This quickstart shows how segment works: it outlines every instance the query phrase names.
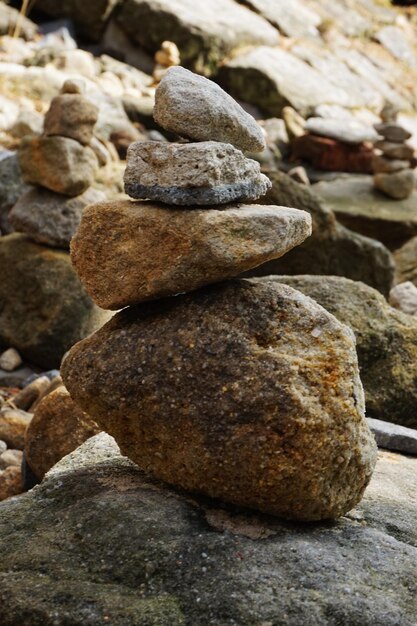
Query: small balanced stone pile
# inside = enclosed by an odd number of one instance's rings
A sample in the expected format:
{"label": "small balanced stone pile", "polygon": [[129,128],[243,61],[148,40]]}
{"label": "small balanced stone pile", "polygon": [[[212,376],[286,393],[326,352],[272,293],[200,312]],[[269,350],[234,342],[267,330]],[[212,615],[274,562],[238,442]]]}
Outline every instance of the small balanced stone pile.
{"label": "small balanced stone pile", "polygon": [[26,233],[36,242],[62,248],[69,248],[70,241],[78,226],[83,208],[89,204],[103,199],[104,195],[91,187],[98,169],[98,161],[95,153],[90,146],[93,139],[93,130],[98,117],[98,108],[81,94],[81,87],[77,82],[69,80],[64,83],[61,94],[52,100],[50,108],[45,117],[43,135],[23,137],[19,152],[19,159],[23,180],[35,186],[20,198],[9,215],[10,222],[16,231]]}
{"label": "small balanced stone pile", "polygon": [[67,81],[62,88],[62,93],[53,99],[49,110],[45,116],[43,134],[26,136],[22,140],[18,155],[23,179],[32,186],[17,201],[10,212],[9,219],[16,232],[0,238],[0,344],[16,348],[26,361],[45,369],[58,368],[63,355],[72,345],[99,327],[110,316],[95,306],[82,286],[71,264],[68,252],[70,241],[79,224],[83,208],[88,204],[102,200],[105,196],[91,187],[98,169],[98,160],[94,151],[90,146],[98,113],[97,107],[81,95],[79,85],[74,81]]}
{"label": "small balanced stone pile", "polygon": [[412,134],[396,122],[396,113],[389,107],[385,107],[382,113],[383,122],[374,126],[383,139],[375,143],[376,152],[373,158],[374,184],[375,188],[381,191],[386,195],[397,200],[407,199],[413,193],[416,183],[414,169],[416,165],[413,148],[405,142]]}
{"label": "small balanced stone pile", "polygon": [[136,200],[101,203],[87,207],[71,246],[72,259],[79,276],[96,303],[110,309],[128,308],[117,313],[102,329],[74,346],[64,360],[61,371],[64,382],[75,402],[117,441],[122,451],[148,473],[172,485],[231,503],[291,519],[313,520],[340,516],[358,502],[374,468],[376,448],[364,417],[364,398],[359,376],[353,333],[315,302],[291,288],[279,283],[232,279],[248,269],[284,254],[311,234],[311,219],[308,213],[292,208],[251,204],[270,187],[257,163],[246,158],[241,150],[258,151],[264,148],[263,134],[254,119],[214,83],[179,67],[168,69],[156,92],[155,119],[164,129],[192,140],[175,143],[139,142],[129,146],[125,183],[126,192]]}

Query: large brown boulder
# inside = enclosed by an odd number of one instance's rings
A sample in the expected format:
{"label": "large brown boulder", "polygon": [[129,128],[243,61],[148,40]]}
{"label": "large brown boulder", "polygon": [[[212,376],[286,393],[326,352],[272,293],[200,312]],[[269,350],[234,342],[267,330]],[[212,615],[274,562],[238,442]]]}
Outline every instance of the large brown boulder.
{"label": "large brown boulder", "polygon": [[91,205],[84,210],[80,226],[71,243],[71,257],[77,272],[90,295],[99,306],[113,310],[144,301],[180,293],[231,277],[271,259],[281,256],[308,237],[311,231],[311,218],[306,212],[289,208],[252,205],[226,205],[222,207],[185,210],[147,202],[115,201]]}
{"label": "large brown boulder", "polygon": [[361,379],[365,390],[367,416],[404,425],[417,429],[417,318],[392,308],[378,292],[362,283],[335,276],[278,276],[267,279],[287,284],[315,300],[336,317],[339,321],[348,326],[355,332]]}
{"label": "large brown boulder", "polygon": [[98,332],[73,347],[63,362],[62,377],[73,399],[105,430],[115,437],[122,451],[146,471],[173,485],[286,518],[315,520],[338,517],[350,509],[359,501],[370,478],[375,461],[376,447],[364,417],[364,398],[358,370],[353,333],[313,301],[287,286],[255,284],[245,281],[233,281],[195,292],[121,311]]}
{"label": "large brown boulder", "polygon": [[25,235],[14,233],[0,239],[0,342],[15,347],[26,359],[47,369],[58,367],[63,355],[72,345],[98,328],[109,318],[109,313],[97,308],[82,286],[71,264],[69,254],[34,243]]}

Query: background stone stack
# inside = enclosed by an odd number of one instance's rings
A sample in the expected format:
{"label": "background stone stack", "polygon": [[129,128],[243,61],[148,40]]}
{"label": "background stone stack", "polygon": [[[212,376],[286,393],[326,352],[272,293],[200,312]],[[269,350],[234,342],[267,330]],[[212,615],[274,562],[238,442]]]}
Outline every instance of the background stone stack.
{"label": "background stone stack", "polygon": [[23,137],[19,154],[20,167],[24,181],[33,186],[19,198],[9,215],[10,222],[17,231],[0,239],[0,298],[2,305],[0,312],[0,346],[13,346],[30,362],[46,369],[59,367],[62,356],[72,344],[99,327],[110,316],[95,306],[86,293],[74,272],[67,252],[56,248],[68,249],[71,238],[78,226],[83,208],[88,204],[104,197],[101,192],[89,188],[93,181],[98,168],[98,160],[90,145],[98,112],[96,106],[82,96],[76,82],[67,80],[60,95],[53,99],[45,118],[43,135]]}
{"label": "background stone stack", "polygon": [[373,159],[374,181],[375,187],[391,198],[401,200],[408,198],[413,192],[416,182],[414,171],[416,164],[414,156],[414,149],[405,142],[411,137],[411,133],[396,122],[396,113],[391,107],[385,107],[381,115],[383,122],[374,126],[383,139],[375,144],[377,151]]}
{"label": "background stone stack", "polygon": [[200,142],[167,144],[139,142],[129,148],[125,179],[126,191],[135,198],[150,200],[104,202],[87,207],[71,246],[72,261],[85,287],[98,304],[114,310],[127,306],[99,331],[70,349],[61,370],[66,387],[77,404],[116,439],[124,453],[155,477],[185,489],[288,518],[312,520],[340,516],[359,501],[375,464],[375,445],[364,418],[363,392],[359,377],[353,334],[320,306],[293,289],[271,282],[234,280],[212,285],[281,255],[304,240],[311,232],[311,215],[293,208],[230,203],[237,200],[252,202],[270,186],[256,163],[245,158],[240,149],[261,150],[264,145],[262,132],[253,119],[215,84],[178,67],[167,71],[156,93],[155,118],[165,129]]}

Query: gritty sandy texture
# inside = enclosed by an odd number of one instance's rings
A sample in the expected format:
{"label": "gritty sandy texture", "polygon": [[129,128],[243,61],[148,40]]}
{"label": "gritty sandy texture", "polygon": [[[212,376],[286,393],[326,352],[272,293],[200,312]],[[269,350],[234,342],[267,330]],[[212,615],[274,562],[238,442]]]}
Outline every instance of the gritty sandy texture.
{"label": "gritty sandy texture", "polygon": [[19,152],[19,162],[24,182],[45,187],[55,192],[70,196],[76,196],[87,190],[92,184],[98,168],[98,162],[96,156],[91,148],[82,146],[78,141],[64,137],[42,137],[28,136],[21,141]]}
{"label": "gritty sandy texture", "polygon": [[235,276],[270,259],[280,257],[311,234],[311,218],[306,212],[277,206],[231,205],[221,209],[200,209],[186,210],[161,206],[146,202],[119,201],[92,205],[85,209],[80,226],[71,243],[71,256],[75,269],[88,292],[99,306],[113,310],[144,301],[193,290],[204,285]]}
{"label": "gritty sandy texture", "polygon": [[191,497],[154,481],[121,455],[113,439],[102,432],[53,467],[41,485],[21,497],[0,504],[0,619],[2,626],[87,626],[104,626],[111,614],[111,626],[276,626],[399,626],[415,626],[417,589],[415,571],[417,556],[416,459],[392,453],[380,453],[372,480],[359,507],[336,522],[304,525],[295,524],[224,506],[212,499]]}
{"label": "gritty sandy texture", "polygon": [[119,313],[101,330],[73,347],[63,363],[62,377],[74,400],[105,430],[115,437],[123,452],[148,472],[167,482],[187,489],[290,519],[315,520],[338,517],[352,508],[360,499],[372,473],[377,449],[364,418],[364,397],[359,375],[353,333],[312,300],[286,286],[255,284],[245,281],[232,281],[196,292],[126,310]]}
{"label": "gritty sandy texture", "polygon": [[213,141],[230,143],[240,149],[255,152],[264,150],[266,146],[263,131],[252,116],[245,111],[238,103],[213,81],[197,75],[182,67],[173,67],[168,70],[156,91],[155,98],[154,118],[158,124],[167,130],[199,141],[213,140]]}
{"label": "gritty sandy texture", "polygon": [[74,139],[84,145],[89,144],[93,137],[93,130],[98,118],[98,109],[96,105],[80,95],[76,94],[61,94],[53,99],[44,121],[44,133],[48,136],[62,136]]}
{"label": "gritty sandy texture", "polygon": [[95,189],[89,189],[79,196],[70,198],[42,188],[36,187],[22,196],[14,206],[9,216],[10,222],[16,231],[26,233],[33,240],[39,243],[61,248],[68,249],[72,237],[75,233],[80,222],[83,209],[88,205],[105,199],[105,194]]}
{"label": "gritty sandy texture", "polygon": [[384,297],[375,290],[362,283],[335,276],[305,276],[281,276],[265,278],[285,283],[311,297],[354,331],[357,342],[357,350],[362,382],[365,390],[367,416],[417,428],[417,319],[389,306]]}
{"label": "gritty sandy texture", "polygon": [[64,386],[61,386],[42,399],[36,409],[32,420],[26,432],[25,445],[26,460],[30,468],[40,480],[50,468],[62,458],[74,450],[90,437],[97,434],[100,430],[96,423],[77,407],[69,395]]}
{"label": "gritty sandy texture", "polygon": [[259,162],[247,158],[230,144],[211,142],[183,144],[156,142],[150,142],[136,142],[130,145],[127,156],[127,166],[124,177],[126,193],[136,199],[148,199],[178,205],[188,205],[199,204],[203,205],[220,204],[235,201],[253,201],[264,195],[271,186],[269,179],[260,172]]}

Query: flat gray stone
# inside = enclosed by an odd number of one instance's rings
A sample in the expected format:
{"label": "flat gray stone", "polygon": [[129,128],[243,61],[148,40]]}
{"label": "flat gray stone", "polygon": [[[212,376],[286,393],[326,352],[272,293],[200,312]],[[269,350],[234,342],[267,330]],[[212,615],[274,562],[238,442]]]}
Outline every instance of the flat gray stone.
{"label": "flat gray stone", "polygon": [[26,233],[33,240],[39,243],[66,249],[69,248],[70,241],[77,229],[81,219],[83,209],[88,205],[105,199],[105,194],[95,189],[90,188],[81,195],[70,198],[42,188],[37,187],[32,189],[21,197],[15,205],[9,215],[10,222],[16,231]]}
{"label": "flat gray stone", "polygon": [[59,626],[103,626],[111,614],[111,626],[264,626],[268,624],[292,626],[337,626],[415,626],[416,604],[417,514],[414,496],[417,489],[417,459],[380,450],[375,473],[360,505],[336,523],[306,525],[283,523],[275,519],[224,507],[213,501],[186,496],[149,478],[121,454],[113,439],[103,433],[92,438],[54,467],[40,485],[22,496],[0,503],[0,622],[5,626],[20,626],[27,623]]}
{"label": "flat gray stone", "polygon": [[232,60],[228,61],[220,68],[219,77],[220,83],[234,96],[245,101],[256,105],[273,116],[280,116],[284,106],[290,105],[303,114],[310,114],[319,104],[336,104],[342,106],[349,106],[351,100],[348,92],[342,90],[331,83],[330,79],[307,63],[282,48],[261,46],[235,56]]}
{"label": "flat gray stone", "polygon": [[264,195],[271,186],[269,179],[261,173],[259,163],[247,158],[230,144],[214,142],[188,143],[183,144],[158,142],[135,142],[129,146],[127,157],[127,165],[124,177],[126,193],[133,198],[152,200],[177,205],[203,205],[224,204],[233,201],[253,201]]}
{"label": "flat gray stone", "polygon": [[398,124],[388,122],[384,122],[376,125],[375,124],[375,128],[378,133],[388,141],[401,143],[405,141],[411,137],[411,133],[405,129],[405,128]]}
{"label": "flat gray stone", "polygon": [[284,34],[290,37],[319,37],[319,32],[318,27],[322,21],[320,15],[299,0],[292,0],[289,3],[288,0],[247,0],[247,4],[275,26]]}
{"label": "flat gray stone", "polygon": [[318,117],[312,117],[306,121],[305,129],[311,133],[322,136],[329,137],[342,142],[357,144],[365,142],[375,142],[380,138],[378,134],[372,126],[368,126],[358,121],[349,119],[333,119],[329,118],[325,119]]}
{"label": "flat gray stone", "polygon": [[380,447],[401,452],[408,454],[417,455],[417,429],[409,428],[392,423],[371,418],[367,418],[367,421],[372,432],[376,440],[378,447]]}
{"label": "flat gray stone", "polygon": [[238,103],[213,81],[197,75],[181,67],[172,67],[167,72],[156,90],[155,99],[154,117],[157,123],[167,130],[182,136],[201,141],[212,141],[230,143],[240,149],[255,152],[262,151],[266,146],[263,132],[252,116],[245,111]]}

